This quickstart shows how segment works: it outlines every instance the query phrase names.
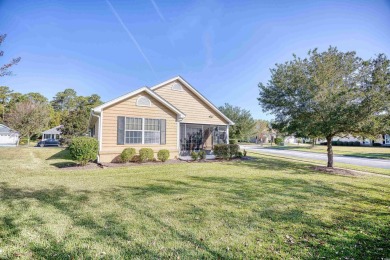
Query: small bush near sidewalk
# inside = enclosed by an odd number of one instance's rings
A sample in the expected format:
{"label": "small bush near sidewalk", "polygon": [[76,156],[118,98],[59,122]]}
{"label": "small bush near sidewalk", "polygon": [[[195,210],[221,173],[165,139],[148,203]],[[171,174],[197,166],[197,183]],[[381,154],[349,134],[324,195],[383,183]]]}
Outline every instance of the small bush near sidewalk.
{"label": "small bush near sidewalk", "polygon": [[139,151],[140,161],[143,162],[149,161],[153,161],[154,157],[154,151],[150,148],[141,148]]}
{"label": "small bush near sidewalk", "polygon": [[93,161],[97,158],[98,150],[99,145],[97,139],[90,137],[77,137],[73,138],[71,143],[69,147],[71,157],[82,165],[86,165],[89,161]]}
{"label": "small bush near sidewalk", "polygon": [[163,162],[164,162],[169,159],[170,154],[169,151],[170,150],[163,149],[159,151],[157,155],[158,160],[162,161]]}
{"label": "small bush near sidewalk", "polygon": [[120,156],[120,159],[122,163],[128,162],[131,161],[134,156],[135,154],[136,156],[136,150],[133,148],[125,148],[122,152]]}

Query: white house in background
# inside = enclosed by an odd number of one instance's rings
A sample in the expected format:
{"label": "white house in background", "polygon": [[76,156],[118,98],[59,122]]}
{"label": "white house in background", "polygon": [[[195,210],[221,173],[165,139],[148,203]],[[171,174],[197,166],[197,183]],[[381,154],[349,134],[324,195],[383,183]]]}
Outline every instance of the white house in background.
{"label": "white house in background", "polygon": [[54,139],[56,140],[60,139],[61,135],[61,130],[63,127],[63,125],[60,125],[50,129],[43,132],[42,133],[42,139],[43,141],[47,139]]}
{"label": "white house in background", "polygon": [[2,124],[0,124],[0,146],[17,146],[19,142],[19,133],[16,131]]}

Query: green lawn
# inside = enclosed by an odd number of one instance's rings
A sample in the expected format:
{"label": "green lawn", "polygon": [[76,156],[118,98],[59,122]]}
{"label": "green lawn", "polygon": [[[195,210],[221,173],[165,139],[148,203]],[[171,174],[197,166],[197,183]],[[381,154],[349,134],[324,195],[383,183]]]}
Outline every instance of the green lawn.
{"label": "green lawn", "polygon": [[66,159],[67,152],[57,148],[0,148],[0,258],[45,258],[50,259],[109,258],[172,258],[181,259],[204,258],[288,259],[293,258],[311,259],[315,258],[340,259],[377,259],[390,257],[390,178],[372,176],[352,177],[330,175],[311,171],[307,163],[300,163],[258,155],[252,160],[238,162],[188,163],[70,171],[56,168],[73,162]]}
{"label": "green lawn", "polygon": [[[354,146],[333,146],[333,150],[334,154],[339,155],[344,155],[349,156],[369,158],[386,159],[390,159],[390,147],[376,147]],[[267,148],[290,150],[303,151],[308,152],[327,153],[327,146],[323,145],[315,145],[314,147],[310,145],[300,144],[302,145],[272,146],[267,146]]]}

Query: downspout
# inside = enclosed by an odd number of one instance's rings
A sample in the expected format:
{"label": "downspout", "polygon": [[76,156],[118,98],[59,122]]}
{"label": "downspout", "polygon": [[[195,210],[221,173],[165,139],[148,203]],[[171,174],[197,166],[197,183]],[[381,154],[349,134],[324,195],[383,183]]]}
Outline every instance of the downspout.
{"label": "downspout", "polygon": [[91,113],[91,115],[97,117],[98,119],[98,123],[99,121],[98,125],[99,129],[98,130],[98,137],[99,147],[98,152],[98,156],[97,160],[99,164],[100,162],[100,153],[102,146],[101,138],[102,136],[102,124],[101,115],[96,114],[94,110],[92,110]]}

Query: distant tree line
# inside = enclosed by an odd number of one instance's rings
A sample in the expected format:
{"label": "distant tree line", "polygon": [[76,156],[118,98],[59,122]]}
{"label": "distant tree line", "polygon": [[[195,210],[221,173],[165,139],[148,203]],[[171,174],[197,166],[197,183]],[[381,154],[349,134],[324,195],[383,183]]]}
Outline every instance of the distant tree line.
{"label": "distant tree line", "polygon": [[91,109],[103,103],[98,95],[94,94],[90,96],[79,96],[75,90],[70,88],[56,94],[51,101],[41,94],[36,92],[32,92],[24,94],[15,92],[6,86],[0,86],[0,122],[4,123],[10,127],[18,131],[21,135],[29,140],[33,136],[38,135],[44,130],[58,126],[63,124],[62,134],[66,137],[82,136],[88,134],[88,122]]}

